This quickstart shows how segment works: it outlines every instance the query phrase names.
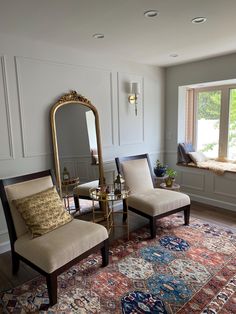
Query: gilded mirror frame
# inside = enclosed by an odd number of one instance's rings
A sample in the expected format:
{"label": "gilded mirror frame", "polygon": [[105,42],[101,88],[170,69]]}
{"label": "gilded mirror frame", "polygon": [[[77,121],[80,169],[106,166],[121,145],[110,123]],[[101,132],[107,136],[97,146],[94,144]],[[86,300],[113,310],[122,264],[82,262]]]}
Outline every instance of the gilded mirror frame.
{"label": "gilded mirror frame", "polygon": [[70,91],[70,92],[62,96],[52,107],[50,113],[50,119],[52,134],[52,138],[54,158],[55,173],[58,186],[60,195],[62,196],[62,184],[60,166],[59,154],[58,145],[57,135],[56,120],[56,114],[57,110],[63,106],[72,104],[85,106],[93,111],[95,119],[96,138],[97,142],[98,163],[99,171],[99,184],[105,184],[104,174],[102,154],[101,141],[100,128],[99,117],[98,112],[96,108],[88,99],[74,91]]}

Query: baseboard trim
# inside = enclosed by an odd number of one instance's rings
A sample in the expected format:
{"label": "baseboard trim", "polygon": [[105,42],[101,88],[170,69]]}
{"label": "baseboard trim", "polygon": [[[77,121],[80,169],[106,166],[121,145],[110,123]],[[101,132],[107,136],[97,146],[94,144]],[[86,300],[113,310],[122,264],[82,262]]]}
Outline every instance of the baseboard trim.
{"label": "baseboard trim", "polygon": [[0,254],[4,253],[8,251],[10,251],[10,241],[5,241],[7,242],[0,243]]}
{"label": "baseboard trim", "polygon": [[218,207],[225,209],[227,209],[236,212],[236,208],[235,204],[218,200],[210,198],[203,196],[198,195],[191,193],[186,193],[190,196],[191,200],[210,205]]}

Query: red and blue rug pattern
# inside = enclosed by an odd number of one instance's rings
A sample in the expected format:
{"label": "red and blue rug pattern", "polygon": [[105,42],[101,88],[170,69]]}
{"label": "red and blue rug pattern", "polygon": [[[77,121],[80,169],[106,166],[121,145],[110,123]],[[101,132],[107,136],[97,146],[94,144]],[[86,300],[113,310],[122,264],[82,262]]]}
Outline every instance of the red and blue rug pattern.
{"label": "red and blue rug pattern", "polygon": [[191,219],[190,226],[183,226],[183,217],[179,215],[173,215],[158,221],[157,234],[156,239],[150,240],[148,229],[144,228],[132,233],[129,240],[118,239],[110,248],[110,263],[106,268],[101,268],[101,259],[100,254],[94,254],[71,268],[58,278],[58,305],[48,308],[48,297],[45,280],[40,276],[16,288],[0,293],[0,300],[3,312],[8,313],[76,313],[85,314],[100,313],[105,314],[116,313],[131,314],[160,313],[171,314],[175,313],[184,314],[198,313],[207,314],[236,314],[236,233],[218,226],[213,226],[196,219]]}

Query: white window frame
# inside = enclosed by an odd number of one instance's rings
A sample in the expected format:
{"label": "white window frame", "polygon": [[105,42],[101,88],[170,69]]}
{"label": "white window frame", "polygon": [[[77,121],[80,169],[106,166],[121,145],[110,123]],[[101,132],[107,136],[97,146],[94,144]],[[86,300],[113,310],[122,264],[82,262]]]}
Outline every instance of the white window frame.
{"label": "white window frame", "polygon": [[198,99],[198,93],[201,92],[206,91],[204,92],[209,92],[217,90],[221,91],[221,109],[220,116],[219,139],[219,145],[218,156],[216,156],[216,158],[223,159],[227,159],[228,151],[228,143],[229,125],[229,121],[230,99],[230,89],[236,89],[236,85],[235,84],[231,84],[229,85],[223,85],[211,86],[199,88],[194,88],[193,90],[194,96],[194,101],[193,132],[193,144],[196,149],[197,145],[197,121]]}

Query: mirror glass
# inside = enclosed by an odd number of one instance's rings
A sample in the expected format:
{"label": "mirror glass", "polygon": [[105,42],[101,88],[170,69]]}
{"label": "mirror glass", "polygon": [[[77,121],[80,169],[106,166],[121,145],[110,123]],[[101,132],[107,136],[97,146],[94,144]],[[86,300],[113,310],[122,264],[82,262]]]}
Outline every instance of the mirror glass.
{"label": "mirror glass", "polygon": [[51,122],[54,158],[56,177],[60,194],[62,195],[62,182],[66,180],[64,178],[72,180],[77,179],[79,184],[87,183],[98,179],[101,185],[104,181],[104,175],[102,159],[100,133],[98,112],[89,100],[72,90],[71,92],[61,97],[51,110]]}
{"label": "mirror glass", "polygon": [[95,117],[93,112],[90,108],[78,103],[73,103],[59,108],[55,116],[55,120],[57,132],[58,154],[59,155],[60,171],[61,175],[63,175],[63,169],[66,168],[71,178],[79,178],[80,183],[84,183],[95,180],[99,178],[99,174],[97,152],[97,145],[95,121]]}

